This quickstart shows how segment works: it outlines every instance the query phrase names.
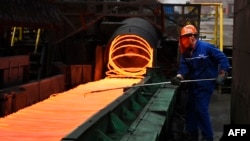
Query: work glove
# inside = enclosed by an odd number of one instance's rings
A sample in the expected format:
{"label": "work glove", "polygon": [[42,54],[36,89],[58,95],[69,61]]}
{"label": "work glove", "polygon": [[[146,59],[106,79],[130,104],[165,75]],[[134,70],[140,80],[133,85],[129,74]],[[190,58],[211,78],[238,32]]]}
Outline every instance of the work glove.
{"label": "work glove", "polygon": [[183,80],[179,77],[174,77],[172,78],[171,79],[171,84],[176,85],[180,85],[181,84],[181,80]]}
{"label": "work glove", "polygon": [[219,74],[216,78],[216,80],[217,84],[222,85],[224,85],[224,81],[226,80],[228,75],[227,72],[223,72],[225,73]]}

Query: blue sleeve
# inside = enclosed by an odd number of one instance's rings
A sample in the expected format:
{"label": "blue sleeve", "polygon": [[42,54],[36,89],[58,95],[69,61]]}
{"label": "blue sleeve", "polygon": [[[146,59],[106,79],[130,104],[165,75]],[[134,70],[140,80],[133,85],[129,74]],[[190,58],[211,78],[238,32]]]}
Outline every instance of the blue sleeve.
{"label": "blue sleeve", "polygon": [[189,71],[189,68],[186,62],[185,61],[184,57],[182,55],[180,61],[179,69],[177,73],[177,74],[181,74],[184,78],[184,80]]}
{"label": "blue sleeve", "polygon": [[228,72],[230,68],[230,66],[227,56],[221,51],[217,48],[217,47],[213,46],[209,48],[210,55],[214,58],[215,58],[215,59],[219,65],[220,66],[220,70],[224,70],[224,71]]}

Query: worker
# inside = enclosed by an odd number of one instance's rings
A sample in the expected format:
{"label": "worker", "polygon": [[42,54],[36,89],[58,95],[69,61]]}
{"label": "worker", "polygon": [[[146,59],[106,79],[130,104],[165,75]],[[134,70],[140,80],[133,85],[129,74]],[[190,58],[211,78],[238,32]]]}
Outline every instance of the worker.
{"label": "worker", "polygon": [[228,60],[225,54],[212,44],[202,41],[198,39],[198,35],[197,28],[192,25],[185,25],[181,30],[179,40],[180,54],[181,52],[179,68],[176,76],[171,79],[171,83],[175,85],[181,85],[181,80],[188,79],[195,80],[213,78],[217,81],[206,80],[208,81],[196,81],[188,84],[187,91],[187,95],[188,99],[187,101],[186,130],[189,135],[189,141],[195,141],[199,139],[199,131],[202,136],[202,141],[213,141],[213,132],[209,112],[208,113],[210,98],[214,91],[216,82],[222,86],[228,75],[230,65]]}

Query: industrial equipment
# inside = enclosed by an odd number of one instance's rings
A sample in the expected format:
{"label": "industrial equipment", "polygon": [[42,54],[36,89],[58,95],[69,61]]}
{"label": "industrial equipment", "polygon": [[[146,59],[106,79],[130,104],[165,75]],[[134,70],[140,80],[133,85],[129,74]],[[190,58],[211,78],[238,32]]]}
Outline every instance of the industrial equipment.
{"label": "industrial equipment", "polygon": [[145,85],[145,87],[135,87],[131,89],[125,89],[123,95],[102,110],[91,117],[85,122],[73,131],[66,136],[62,138],[63,141],[67,141],[69,140],[73,141],[88,140],[99,140],[112,141],[116,140],[127,141],[140,141],[138,140],[158,141],[166,139],[167,134],[169,125],[171,121],[171,116],[173,115],[176,98],[177,87],[170,84],[153,85],[147,86],[147,84],[160,82],[165,81],[164,75],[159,68],[147,68],[147,74],[143,80],[138,85]]}
{"label": "industrial equipment", "polygon": [[[20,7],[12,7],[15,15],[21,18],[10,17],[13,13],[9,11],[3,16],[6,23],[2,25],[3,29],[8,29],[8,41],[12,57],[0,58],[7,61],[1,69],[0,74],[4,81],[0,82],[2,90],[2,107],[1,116],[6,116],[26,107],[48,98],[55,93],[65,91],[82,84],[107,78],[132,79],[142,79],[139,83],[129,86],[90,91],[87,95],[83,93],[82,97],[104,91],[118,89],[124,89],[122,96],[117,99],[91,117],[67,135],[60,139],[64,141],[78,141],[82,140],[93,141],[99,140],[108,141],[159,141],[175,138],[177,133],[181,138],[184,131],[174,128],[174,118],[182,118],[182,113],[177,114],[180,103],[178,99],[181,87],[171,85],[169,81],[170,77],[176,74],[179,57],[178,43],[179,31],[182,26],[188,24],[194,24],[201,35],[200,27],[201,4],[183,3],[163,3],[153,0],[84,0],[37,1],[31,3],[36,9],[22,1],[13,1],[8,3],[10,7],[14,2],[21,2]],[[21,11],[27,8],[26,14],[28,18],[24,18],[16,11]],[[217,34],[218,28],[216,28],[216,39],[211,40],[221,47],[222,43],[217,40]],[[215,78],[201,80],[186,80],[182,83],[197,81],[211,81]],[[10,25],[5,24],[11,19]],[[3,9],[0,13],[6,13]],[[16,63],[17,59],[21,61]],[[16,20],[23,19],[23,21]]]}

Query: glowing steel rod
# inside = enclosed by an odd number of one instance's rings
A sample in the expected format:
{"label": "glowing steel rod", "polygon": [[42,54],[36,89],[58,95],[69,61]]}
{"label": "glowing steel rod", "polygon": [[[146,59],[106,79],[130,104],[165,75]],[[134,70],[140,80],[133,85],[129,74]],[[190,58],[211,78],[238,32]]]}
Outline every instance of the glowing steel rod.
{"label": "glowing steel rod", "polygon": [[[166,84],[171,84],[171,81],[169,81],[165,82],[151,83],[138,85],[128,86],[118,87],[106,89],[98,90],[91,91],[84,94],[84,96],[87,94],[93,93],[106,91],[119,89],[130,88],[142,87],[149,86],[161,85]],[[188,80],[182,80],[181,83],[195,82],[206,81],[213,81],[217,79],[215,78],[207,78],[209,79],[204,79]],[[232,79],[232,77],[227,77],[227,79]]]}

